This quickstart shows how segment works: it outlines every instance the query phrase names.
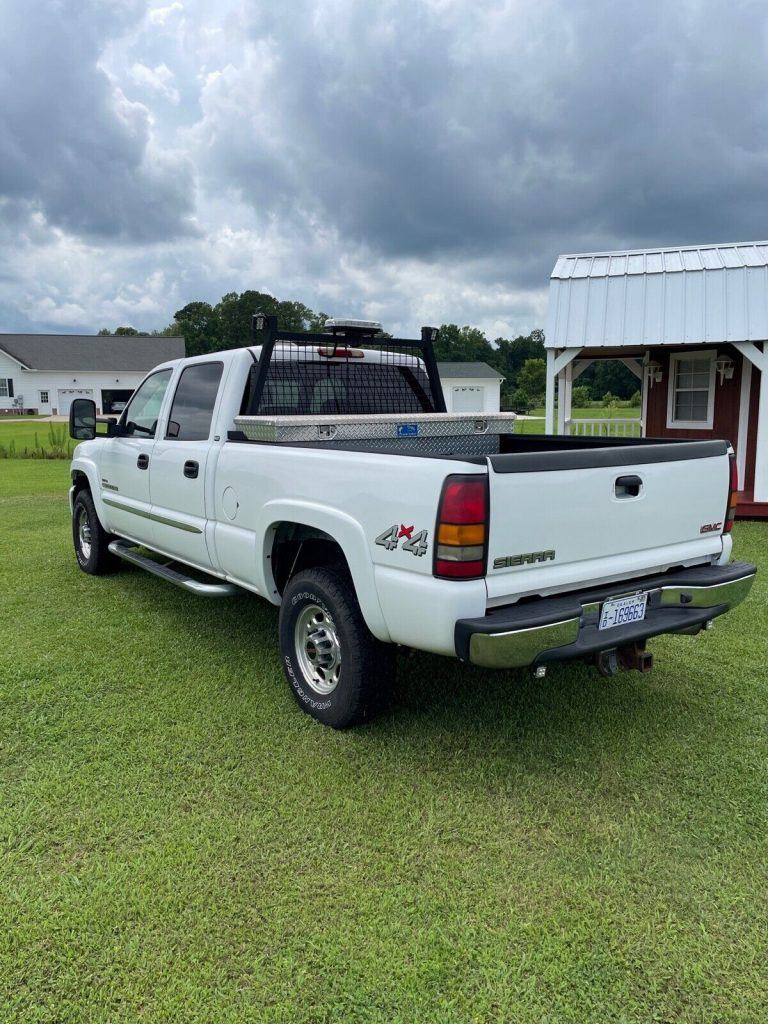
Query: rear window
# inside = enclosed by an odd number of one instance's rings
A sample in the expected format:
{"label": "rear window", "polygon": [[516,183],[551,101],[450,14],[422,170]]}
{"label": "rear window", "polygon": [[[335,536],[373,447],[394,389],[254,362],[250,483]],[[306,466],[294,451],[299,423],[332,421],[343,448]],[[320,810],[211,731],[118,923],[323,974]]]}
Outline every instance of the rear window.
{"label": "rear window", "polygon": [[358,361],[328,362],[293,360],[271,360],[257,414],[262,415],[368,415],[405,412],[435,412],[431,399],[429,380],[422,366],[415,363],[411,366]]}

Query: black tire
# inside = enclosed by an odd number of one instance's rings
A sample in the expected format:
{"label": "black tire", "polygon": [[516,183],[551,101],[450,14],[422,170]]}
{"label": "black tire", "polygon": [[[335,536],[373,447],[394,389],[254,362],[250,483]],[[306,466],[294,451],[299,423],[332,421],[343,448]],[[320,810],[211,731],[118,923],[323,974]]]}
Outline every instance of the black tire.
{"label": "black tire", "polygon": [[[108,550],[109,543],[115,539],[113,535],[106,532],[100,523],[90,491],[83,489],[76,494],[73,505],[72,525],[73,541],[78,565],[81,570],[92,575],[101,575],[114,572],[121,561]],[[81,530],[81,526],[87,527],[85,534]]]}
{"label": "black tire", "polygon": [[[369,631],[363,619],[351,581],[339,571],[322,568],[302,571],[290,580],[284,592],[279,617],[279,638],[285,673],[295,699],[304,711],[325,725],[342,729],[369,721],[383,709],[391,694],[395,665],[395,652],[392,645],[380,642]],[[296,631],[307,640],[300,644]]]}

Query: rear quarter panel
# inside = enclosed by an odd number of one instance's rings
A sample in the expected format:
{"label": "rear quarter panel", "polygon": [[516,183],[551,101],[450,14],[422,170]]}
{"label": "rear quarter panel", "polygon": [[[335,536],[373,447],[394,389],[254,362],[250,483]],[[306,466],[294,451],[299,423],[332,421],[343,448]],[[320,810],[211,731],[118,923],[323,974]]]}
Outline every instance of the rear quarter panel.
{"label": "rear quarter panel", "polygon": [[[286,520],[322,529],[339,543],[347,559],[366,622],[376,637],[453,654],[453,629],[456,617],[484,612],[486,595],[484,581],[458,583],[435,580],[432,575],[434,536],[437,507],[444,478],[452,472],[485,473],[485,468],[458,461],[261,444],[229,443],[223,446],[215,474],[214,501],[216,560],[227,577],[260,593],[277,605],[280,599],[272,579],[268,557],[277,526]],[[425,532],[426,551],[420,556],[402,547],[407,536]],[[399,535],[394,549],[375,542],[377,538],[394,527]]]}

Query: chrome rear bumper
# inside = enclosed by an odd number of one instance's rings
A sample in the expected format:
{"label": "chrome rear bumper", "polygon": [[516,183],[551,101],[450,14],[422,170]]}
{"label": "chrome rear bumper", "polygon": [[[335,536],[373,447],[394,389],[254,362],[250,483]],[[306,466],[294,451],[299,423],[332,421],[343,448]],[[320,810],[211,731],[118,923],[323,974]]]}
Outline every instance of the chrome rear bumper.
{"label": "chrome rear bumper", "polygon": [[[513,668],[587,656],[600,651],[638,642],[663,633],[696,632],[708,621],[738,605],[748,594],[756,575],[757,567],[748,563],[732,563],[725,566],[701,566],[555,598],[546,598],[493,610],[482,618],[458,620],[455,631],[456,654],[460,659],[490,668]],[[600,609],[604,600],[642,592],[648,593],[647,613],[643,620],[606,630],[598,630]]]}

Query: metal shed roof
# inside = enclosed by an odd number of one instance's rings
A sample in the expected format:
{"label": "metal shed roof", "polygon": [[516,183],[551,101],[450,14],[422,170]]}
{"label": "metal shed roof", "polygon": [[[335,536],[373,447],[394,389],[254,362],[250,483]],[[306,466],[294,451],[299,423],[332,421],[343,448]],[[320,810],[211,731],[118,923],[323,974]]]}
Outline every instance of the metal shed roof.
{"label": "metal shed roof", "polygon": [[180,337],[157,336],[153,337],[69,335],[15,334],[0,334],[0,348],[28,369],[54,371],[100,371],[145,372],[164,361],[185,357],[184,339]]}
{"label": "metal shed roof", "polygon": [[551,276],[545,345],[550,348],[696,344],[768,339],[768,241],[758,242],[560,255]]}

